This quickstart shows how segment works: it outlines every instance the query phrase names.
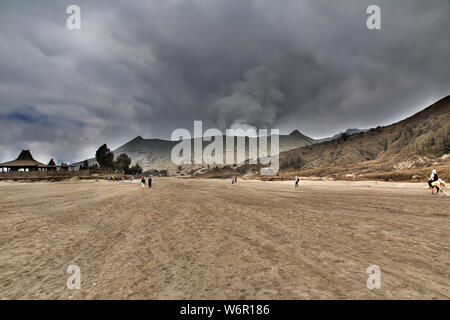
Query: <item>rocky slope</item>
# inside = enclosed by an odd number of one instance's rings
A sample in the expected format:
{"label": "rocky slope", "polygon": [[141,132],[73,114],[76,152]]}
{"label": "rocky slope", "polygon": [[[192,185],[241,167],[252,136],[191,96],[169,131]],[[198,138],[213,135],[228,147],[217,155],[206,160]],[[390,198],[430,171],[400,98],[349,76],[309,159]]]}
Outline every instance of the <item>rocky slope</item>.
{"label": "rocky slope", "polygon": [[358,133],[350,136],[344,135],[337,139],[319,144],[291,150],[280,154],[281,167],[285,171],[295,171],[300,174],[311,175],[345,175],[354,176],[402,170],[420,169],[432,166],[441,166],[449,164],[450,142],[450,96],[448,96],[403,121],[384,127],[378,127],[365,132]]}

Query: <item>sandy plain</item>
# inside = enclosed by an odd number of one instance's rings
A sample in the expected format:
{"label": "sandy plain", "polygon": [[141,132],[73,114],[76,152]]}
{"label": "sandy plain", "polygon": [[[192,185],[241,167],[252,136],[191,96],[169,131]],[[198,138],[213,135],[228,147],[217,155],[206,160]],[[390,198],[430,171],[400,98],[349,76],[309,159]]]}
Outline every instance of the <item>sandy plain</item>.
{"label": "sandy plain", "polygon": [[[267,182],[240,179],[234,186],[230,180],[155,178],[152,189],[141,189],[139,182],[75,181],[26,183],[22,182],[0,182],[0,299],[450,299],[450,197],[445,195],[433,196],[425,184],[376,182],[302,181],[296,190],[292,182]],[[66,286],[68,265],[78,265],[81,271],[81,290],[69,290]],[[379,265],[381,272],[381,289],[369,290],[366,285],[368,275],[365,271],[369,265]]]}

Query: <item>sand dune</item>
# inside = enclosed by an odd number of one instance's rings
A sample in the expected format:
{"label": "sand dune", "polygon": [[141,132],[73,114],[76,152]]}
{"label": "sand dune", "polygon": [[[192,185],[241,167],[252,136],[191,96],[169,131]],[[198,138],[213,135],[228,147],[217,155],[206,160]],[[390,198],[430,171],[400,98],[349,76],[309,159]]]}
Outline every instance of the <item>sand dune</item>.
{"label": "sand dune", "polygon": [[[155,179],[152,190],[141,189],[138,183],[90,181],[47,183],[0,183],[0,299],[91,299],[95,298],[158,299],[349,299],[450,298],[450,224],[449,220],[450,196],[432,196],[425,184],[358,182],[301,181],[301,189],[293,189],[293,182],[240,181],[232,186],[229,180],[175,179]],[[80,265],[82,282],[80,291],[66,289],[66,267],[71,264]],[[366,286],[366,267],[377,264],[382,270],[382,288],[370,291]]]}

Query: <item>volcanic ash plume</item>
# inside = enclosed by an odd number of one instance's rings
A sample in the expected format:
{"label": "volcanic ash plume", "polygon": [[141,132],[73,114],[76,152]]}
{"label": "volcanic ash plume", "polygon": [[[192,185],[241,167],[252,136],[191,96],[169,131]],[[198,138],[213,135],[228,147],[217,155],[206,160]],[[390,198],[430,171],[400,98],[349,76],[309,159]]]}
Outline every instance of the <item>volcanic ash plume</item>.
{"label": "volcanic ash plume", "polygon": [[236,82],[232,85],[230,94],[215,101],[211,106],[211,111],[215,117],[216,121],[221,129],[236,127],[246,128],[250,127],[263,128],[270,128],[276,119],[277,115],[277,109],[284,103],[285,97],[284,93],[278,89],[278,76],[265,66],[260,66],[256,68],[245,72],[243,80]]}

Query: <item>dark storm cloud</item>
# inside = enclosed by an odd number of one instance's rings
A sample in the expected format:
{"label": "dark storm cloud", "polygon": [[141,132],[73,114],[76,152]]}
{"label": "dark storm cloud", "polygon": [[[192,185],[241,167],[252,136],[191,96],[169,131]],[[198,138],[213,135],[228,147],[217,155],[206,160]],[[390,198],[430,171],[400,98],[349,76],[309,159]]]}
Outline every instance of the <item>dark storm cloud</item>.
{"label": "dark storm cloud", "polygon": [[[23,1],[0,1],[0,161],[10,159],[22,148],[30,148],[44,161],[51,156],[66,161],[92,156],[99,145],[105,142],[112,146],[117,146],[136,136],[169,138],[173,128],[185,127],[192,130],[193,120],[204,120],[204,127],[229,127],[235,124],[279,128],[285,133],[297,128],[314,137],[328,136],[350,127],[369,127],[388,123],[409,115],[450,93],[450,3],[446,0],[422,1],[418,0],[382,1],[221,0],[113,1]],[[369,4],[378,4],[382,11],[382,31],[369,31],[366,27],[366,9]],[[82,30],[70,31],[65,27],[66,9],[71,3],[81,6]]]}

